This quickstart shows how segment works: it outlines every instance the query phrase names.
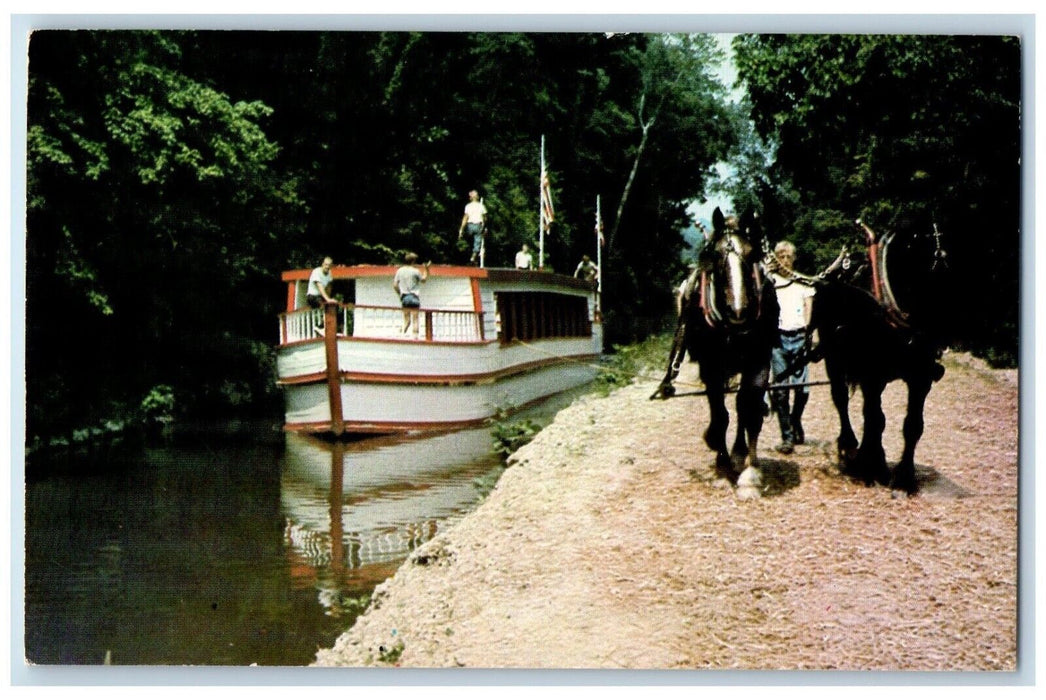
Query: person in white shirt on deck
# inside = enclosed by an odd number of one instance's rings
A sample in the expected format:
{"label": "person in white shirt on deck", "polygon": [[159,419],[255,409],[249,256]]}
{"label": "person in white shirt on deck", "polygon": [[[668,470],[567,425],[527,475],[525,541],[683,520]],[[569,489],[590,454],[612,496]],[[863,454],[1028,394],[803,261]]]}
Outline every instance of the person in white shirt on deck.
{"label": "person in white shirt on deck", "polygon": [[515,267],[518,269],[532,269],[533,265],[533,260],[532,255],[529,251],[529,246],[525,243],[522,246],[520,251],[515,255]]}
{"label": "person in white shirt on deck", "polygon": [[[780,241],[775,247],[774,253],[780,270],[769,274],[774,284],[780,309],[778,342],[771,352],[772,384],[791,384],[800,385],[793,389],[787,388],[771,390],[771,403],[778,417],[783,442],[774,448],[782,454],[791,454],[796,444],[803,444],[805,440],[801,419],[809,394],[808,380],[809,372],[806,364],[792,371],[787,377],[783,373],[796,362],[810,343],[811,322],[814,288],[797,280],[787,273],[792,272],[796,251],[795,246],[790,241]],[[794,404],[789,412],[789,395],[793,390],[795,394]]]}
{"label": "person in white shirt on deck", "polygon": [[331,302],[335,300],[329,295],[333,279],[331,271],[332,267],[332,258],[325,256],[321,266],[314,269],[311,273],[307,289],[306,301],[311,308],[320,308],[326,302]]}
{"label": "person in white shirt on deck", "polygon": [[458,236],[459,240],[466,231],[473,237],[472,252],[470,262],[475,264],[480,256],[486,228],[486,219],[487,211],[476,190],[470,190],[469,195],[469,201],[465,208]]}
{"label": "person in white shirt on deck", "polygon": [[583,255],[581,260],[574,272],[574,277],[591,283],[597,280],[599,273],[599,267],[592,261],[588,255]]}
{"label": "person in white shirt on deck", "polygon": [[315,332],[322,335],[325,331],[322,308],[325,303],[332,303],[336,301],[331,295],[331,287],[333,280],[332,271],[332,258],[325,256],[321,266],[313,269],[307,286],[306,301],[309,307],[318,311],[313,312],[313,323]]}

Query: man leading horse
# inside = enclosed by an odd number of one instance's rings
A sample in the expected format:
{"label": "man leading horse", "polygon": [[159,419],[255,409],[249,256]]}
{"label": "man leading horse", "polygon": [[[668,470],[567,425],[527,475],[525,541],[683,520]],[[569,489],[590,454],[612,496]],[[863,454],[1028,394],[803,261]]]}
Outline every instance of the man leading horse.
{"label": "man leading horse", "polygon": [[[781,442],[774,449],[782,454],[792,454],[795,445],[804,444],[805,438],[801,418],[809,396],[809,366],[799,360],[811,347],[811,321],[815,288],[803,281],[792,272],[797,250],[791,242],[783,240],[777,243],[774,250],[775,269],[769,275],[774,285],[780,312],[778,323],[778,338],[771,355],[772,382],[776,387],[770,393],[772,407],[777,416],[781,433]],[[789,411],[789,397],[794,391],[794,403]],[[781,385],[794,385],[795,389]]]}

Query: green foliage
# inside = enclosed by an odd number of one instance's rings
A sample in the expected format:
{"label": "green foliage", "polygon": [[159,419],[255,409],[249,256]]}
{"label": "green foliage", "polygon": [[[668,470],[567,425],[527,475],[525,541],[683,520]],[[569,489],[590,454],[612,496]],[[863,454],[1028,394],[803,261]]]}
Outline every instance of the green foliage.
{"label": "green foliage", "polygon": [[[177,390],[180,411],[269,410],[278,398],[272,372],[273,319],[283,303],[277,276],[283,269],[311,267],[326,254],[339,263],[386,263],[410,249],[435,262],[465,262],[469,254],[457,248],[456,233],[468,189],[479,188],[490,211],[487,264],[508,265],[521,242],[537,243],[539,144],[544,134],[557,220],[545,243],[546,266],[570,272],[582,254],[592,254],[595,198],[601,194],[604,219],[618,232],[604,254],[605,308],[610,309],[607,337],[631,339],[659,320],[668,302],[665,281],[681,249],[687,202],[702,196],[713,166],[735,139],[720,85],[711,77],[717,55],[708,36],[581,33],[134,31],[39,31],[30,39],[27,150],[27,381],[29,434],[63,433],[88,414],[103,415],[113,404],[131,404],[163,380]],[[67,338],[92,338],[67,353]],[[638,120],[650,118],[641,149]]]}
{"label": "green foliage", "polygon": [[340,593],[337,593],[334,600],[334,604],[327,614],[332,616],[353,615],[359,615],[363,613],[369,605],[371,600],[371,594],[363,594],[359,596],[352,596]]}
{"label": "green foliage", "polygon": [[472,484],[479,496],[483,499],[493,491],[504,472],[506,468],[504,463],[480,476],[473,479]]}
{"label": "green foliage", "polygon": [[911,224],[929,231],[935,222],[943,233],[952,271],[958,279],[994,280],[961,300],[961,323],[956,324],[956,342],[965,347],[988,349],[994,357],[1016,357],[1021,203],[1021,43],[1017,36],[741,35],[734,44],[739,75],[747,87],[756,138],[772,146],[773,158],[764,179],[764,212],[768,230],[796,241],[802,255],[799,266],[820,267],[834,258],[842,244],[862,245],[853,221],[861,217],[881,232]]}
{"label": "green foliage", "polygon": [[141,413],[149,420],[169,421],[173,416],[175,405],[175,397],[173,388],[165,383],[151,388],[141,402],[140,407]]}
{"label": "green foliage", "polygon": [[638,343],[627,345],[615,345],[609,361],[602,368],[593,385],[594,391],[602,396],[606,396],[615,389],[631,384],[638,377],[657,374],[662,370],[671,347],[672,335],[660,333],[648,337]]}
{"label": "green foliage", "polygon": [[405,648],[403,640],[397,640],[396,642],[387,646],[383,645],[379,647],[379,660],[384,663],[392,664],[396,664],[399,660]]}
{"label": "green foliage", "polygon": [[[266,314],[269,328],[278,300],[268,291],[274,276],[284,265],[283,245],[295,241],[300,226],[294,219],[300,207],[293,179],[272,170],[279,149],[262,128],[273,110],[257,101],[239,101],[183,71],[184,50],[194,42],[191,34],[148,32],[44,32],[31,36],[28,126],[27,355],[28,422],[30,434],[52,433],[146,391],[162,376],[185,394],[187,408],[199,408],[199,401],[244,400],[272,378],[248,360],[257,314]],[[90,338],[73,353],[67,352],[67,338]],[[65,386],[57,393],[49,389],[49,375],[57,375]],[[55,408],[70,403],[77,405],[80,417]]]}
{"label": "green foliage", "polygon": [[492,431],[494,452],[504,459],[532,440],[541,431],[541,425],[532,420],[508,421],[503,418],[494,423]]}

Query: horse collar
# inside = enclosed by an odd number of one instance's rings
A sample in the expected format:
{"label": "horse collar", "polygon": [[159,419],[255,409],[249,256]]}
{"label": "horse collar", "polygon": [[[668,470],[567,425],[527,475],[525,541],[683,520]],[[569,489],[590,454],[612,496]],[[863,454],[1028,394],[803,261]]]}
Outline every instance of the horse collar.
{"label": "horse collar", "polygon": [[894,237],[894,232],[887,234],[880,239],[872,242],[869,246],[869,257],[872,264],[872,292],[876,299],[885,309],[888,321],[896,328],[909,328],[908,315],[900,307],[895,298],[889,281],[887,269],[887,257],[890,243]]}

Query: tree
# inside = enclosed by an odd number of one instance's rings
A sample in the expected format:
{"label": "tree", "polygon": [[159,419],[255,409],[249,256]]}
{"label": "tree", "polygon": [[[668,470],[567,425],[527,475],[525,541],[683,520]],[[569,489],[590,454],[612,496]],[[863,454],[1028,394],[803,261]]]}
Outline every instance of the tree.
{"label": "tree", "polygon": [[746,35],[735,40],[738,70],[752,102],[752,118],[761,137],[777,145],[775,162],[768,175],[779,193],[791,192],[777,201],[786,227],[820,265],[833,257],[843,242],[853,242],[853,220],[861,216],[884,230],[912,221],[925,228],[936,222],[944,233],[954,270],[960,278],[995,280],[961,302],[963,320],[958,342],[1004,364],[1016,362],[1021,159],[1020,42],[1015,36]]}
{"label": "tree", "polygon": [[722,86],[715,82],[710,75],[711,66],[722,61],[723,55],[710,36],[693,34],[679,35],[657,35],[650,39],[640,60],[640,88],[636,102],[634,122],[640,133],[640,138],[607,240],[612,247],[632,187],[651,134],[651,130],[657,123],[668,100],[700,108],[695,98],[723,90]]}
{"label": "tree", "polygon": [[[601,194],[605,212],[618,208],[604,297],[609,342],[631,340],[655,329],[670,307],[667,279],[677,275],[687,203],[699,196],[735,136],[720,86],[709,75],[715,53],[709,37],[556,33],[252,32],[94,32],[37,32],[30,43],[28,266],[28,327],[30,431],[60,430],[135,405],[156,386],[171,386],[178,407],[190,413],[264,406],[273,395],[273,320],[283,297],[272,289],[281,269],[313,266],[326,254],[340,263],[390,263],[408,248],[440,262],[463,262],[455,235],[466,191],[479,188],[490,211],[487,264],[508,264],[521,242],[533,243],[538,223],[539,145],[544,134],[556,203],[556,226],[546,246],[546,262],[568,275],[582,253],[592,254],[595,198]],[[99,338],[75,356],[66,352],[66,336]]]}
{"label": "tree", "polygon": [[[260,126],[271,112],[260,102],[231,101],[224,94],[179,72],[182,38],[153,32],[38,32],[31,38],[28,135],[27,340],[30,431],[61,429],[93,412],[105,416],[111,402],[142,396],[157,380],[178,385],[184,397],[203,402],[208,392],[246,395],[269,384],[262,355],[252,341],[253,324],[250,314],[235,313],[249,303],[256,307],[260,279],[267,278],[278,233],[294,235],[294,213],[299,205],[295,184],[268,168],[278,151]],[[257,360],[253,366],[233,362],[253,353]],[[84,339],[75,353],[68,352],[74,339]]]}

